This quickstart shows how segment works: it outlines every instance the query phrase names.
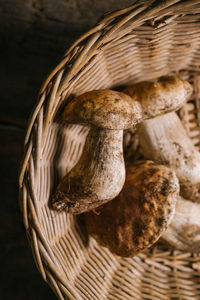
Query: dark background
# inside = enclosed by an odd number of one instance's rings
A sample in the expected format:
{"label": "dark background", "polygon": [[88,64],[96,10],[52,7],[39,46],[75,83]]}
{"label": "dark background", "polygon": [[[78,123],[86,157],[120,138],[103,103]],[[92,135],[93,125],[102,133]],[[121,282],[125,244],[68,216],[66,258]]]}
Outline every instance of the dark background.
{"label": "dark background", "polygon": [[18,170],[23,151],[23,141],[29,116],[37,99],[37,94],[42,83],[47,75],[57,64],[68,47],[82,34],[91,28],[105,12],[123,8],[132,4],[133,0],[32,0],[0,0],[0,100],[0,183],[1,191],[0,214],[0,280],[1,290],[0,299],[4,300],[11,299],[19,300],[56,299],[55,295],[43,280],[36,268],[33,260],[31,250],[28,244],[18,203]]}

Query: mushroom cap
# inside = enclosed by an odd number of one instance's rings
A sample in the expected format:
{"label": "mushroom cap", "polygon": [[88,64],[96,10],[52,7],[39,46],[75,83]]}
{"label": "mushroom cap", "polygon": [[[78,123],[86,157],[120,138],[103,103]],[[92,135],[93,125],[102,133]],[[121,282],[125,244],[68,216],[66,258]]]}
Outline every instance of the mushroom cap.
{"label": "mushroom cap", "polygon": [[177,76],[166,76],[160,77],[157,81],[151,82],[142,82],[138,83],[133,86],[127,87],[123,92],[130,96],[136,101],[140,102],[143,108],[144,118],[146,119],[154,117],[168,112],[175,111],[182,107],[184,104],[189,99],[192,94],[193,90],[192,86],[186,81],[182,79]]}
{"label": "mushroom cap", "polygon": [[115,91],[109,90],[94,90],[85,93],[72,99],[68,104],[65,109],[62,116],[64,121],[71,123],[87,124],[91,124],[98,127],[110,129],[127,129],[132,127],[136,125],[142,118],[142,108],[140,104],[127,95],[123,93]]}
{"label": "mushroom cap", "polygon": [[88,231],[100,244],[109,248],[115,254],[126,257],[135,255],[154,244],[158,239],[171,221],[175,211],[175,206],[179,191],[179,184],[175,172],[164,166],[158,165],[151,161],[141,161],[127,167],[127,174],[125,183],[123,188],[119,195],[111,201],[104,205],[98,208],[96,212],[87,212],[85,215],[85,220]]}

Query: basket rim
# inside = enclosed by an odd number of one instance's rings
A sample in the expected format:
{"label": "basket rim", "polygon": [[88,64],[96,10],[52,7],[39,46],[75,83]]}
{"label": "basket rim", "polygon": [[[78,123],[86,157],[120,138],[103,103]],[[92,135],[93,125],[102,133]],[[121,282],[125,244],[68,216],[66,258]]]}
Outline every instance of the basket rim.
{"label": "basket rim", "polygon": [[[157,5],[153,5],[158,1],[152,0],[135,0],[135,3],[127,8],[108,13],[103,16],[92,29],[88,30],[85,34],[81,35],[69,48],[65,53],[63,58],[68,57],[78,45],[87,40],[91,35],[91,38],[94,34],[108,26],[112,19],[120,18],[117,24],[110,28],[109,32],[106,33],[106,38],[108,38],[110,34],[112,34],[118,29],[129,22],[132,24],[138,22],[143,22],[147,19],[151,18],[152,19],[156,18],[161,12],[167,14],[177,15],[177,12],[181,13],[182,10],[188,9],[196,4],[200,4],[200,0],[187,0],[183,2],[183,0],[166,0],[168,1],[161,0]],[[65,64],[64,58],[51,72],[42,85],[39,93],[43,93],[49,83],[53,77],[61,67]],[[101,40],[93,44],[93,52],[97,49]],[[135,14],[135,10],[139,11]]]}
{"label": "basket rim", "polygon": [[[78,73],[91,58],[101,51],[101,46],[102,42],[108,42],[112,35],[123,26],[131,26],[131,30],[134,29],[133,25],[134,23],[136,28],[138,24],[143,23],[148,20],[153,20],[158,17],[161,12],[165,15],[175,15],[184,13],[189,14],[189,9],[198,3],[198,11],[197,8],[195,14],[200,13],[200,0],[162,0],[161,2],[156,0],[135,0],[132,5],[124,9],[115,11],[104,15],[94,27],[79,37],[69,48],[64,54],[62,59],[46,78],[41,87],[38,94],[38,101],[33,109],[28,121],[26,134],[24,142],[24,148],[30,141],[30,136],[34,122],[45,100],[45,94],[52,86],[58,80],[60,84],[59,91],[59,95],[61,95],[65,85],[73,79],[74,74]],[[65,79],[59,72],[64,72],[64,69],[67,69],[67,74],[65,74]],[[114,25],[107,31],[105,30],[107,26],[110,26],[111,21]],[[119,21],[115,25],[115,20],[120,17]],[[21,176],[19,182],[21,187],[22,180]],[[103,38],[100,37],[102,32]],[[21,173],[21,168],[20,169],[20,175]]]}

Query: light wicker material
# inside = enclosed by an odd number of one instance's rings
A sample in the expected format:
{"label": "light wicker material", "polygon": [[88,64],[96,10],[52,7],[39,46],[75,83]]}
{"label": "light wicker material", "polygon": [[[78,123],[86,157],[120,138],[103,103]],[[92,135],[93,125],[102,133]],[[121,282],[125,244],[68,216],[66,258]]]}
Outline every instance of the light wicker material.
{"label": "light wicker material", "polygon": [[[77,95],[89,90],[103,88],[114,88],[145,80],[150,80],[168,74],[179,73],[193,84],[195,92],[192,99],[179,113],[185,127],[194,144],[200,149],[200,73],[200,1],[190,0],[186,1],[174,0],[165,1],[135,1],[131,7],[106,15],[94,28],[84,35],[68,50],[60,63],[47,79],[41,90],[38,103],[30,120],[25,141],[24,157],[20,174],[20,202],[25,226],[37,266],[44,279],[52,288],[59,299],[93,300],[98,299],[120,300],[147,299],[200,299],[200,255],[171,250],[158,245],[133,258],[121,258],[112,254],[105,248],[99,246],[95,240],[87,235],[78,218],[65,213],[58,213],[50,209],[49,205],[52,193],[61,177],[75,165],[79,158],[89,129],[79,125],[72,125],[64,126],[59,121],[59,112],[63,105],[69,101],[73,95]],[[134,133],[128,132],[125,136],[125,143],[130,156],[130,150],[135,151],[139,145],[133,141]]]}

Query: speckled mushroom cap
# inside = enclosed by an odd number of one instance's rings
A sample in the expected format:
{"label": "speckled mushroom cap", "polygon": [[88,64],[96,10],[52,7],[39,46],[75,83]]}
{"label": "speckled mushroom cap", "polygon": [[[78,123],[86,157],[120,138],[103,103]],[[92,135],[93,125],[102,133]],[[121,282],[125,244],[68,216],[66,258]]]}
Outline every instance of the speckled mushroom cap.
{"label": "speckled mushroom cap", "polygon": [[141,251],[149,247],[156,242],[162,233],[166,229],[174,214],[176,202],[178,198],[179,188],[178,180],[174,172],[168,168],[162,165],[158,165],[151,161],[141,161],[127,167],[127,174],[125,183],[123,189],[117,197],[108,203],[98,208],[96,212],[89,212],[85,214],[85,220],[88,231],[100,244],[109,248],[114,253],[118,255],[127,257],[136,255]]}
{"label": "speckled mushroom cap", "polygon": [[70,123],[74,123],[85,124],[85,123],[94,125],[98,127],[109,129],[115,129],[117,130],[130,128],[136,125],[142,118],[142,110],[141,106],[138,102],[133,100],[130,96],[120,92],[109,90],[93,90],[85,93],[72,99],[72,100],[66,107],[64,111],[62,116],[64,120]]}
{"label": "speckled mushroom cap", "polygon": [[160,77],[157,81],[153,82],[141,82],[134,85],[126,88],[123,92],[127,94],[133,98],[133,100],[140,102],[143,108],[144,118],[146,119],[154,117],[171,111],[175,111],[182,107],[192,94],[193,90],[192,86],[186,81],[182,79],[177,76],[163,76],[165,77]]}

